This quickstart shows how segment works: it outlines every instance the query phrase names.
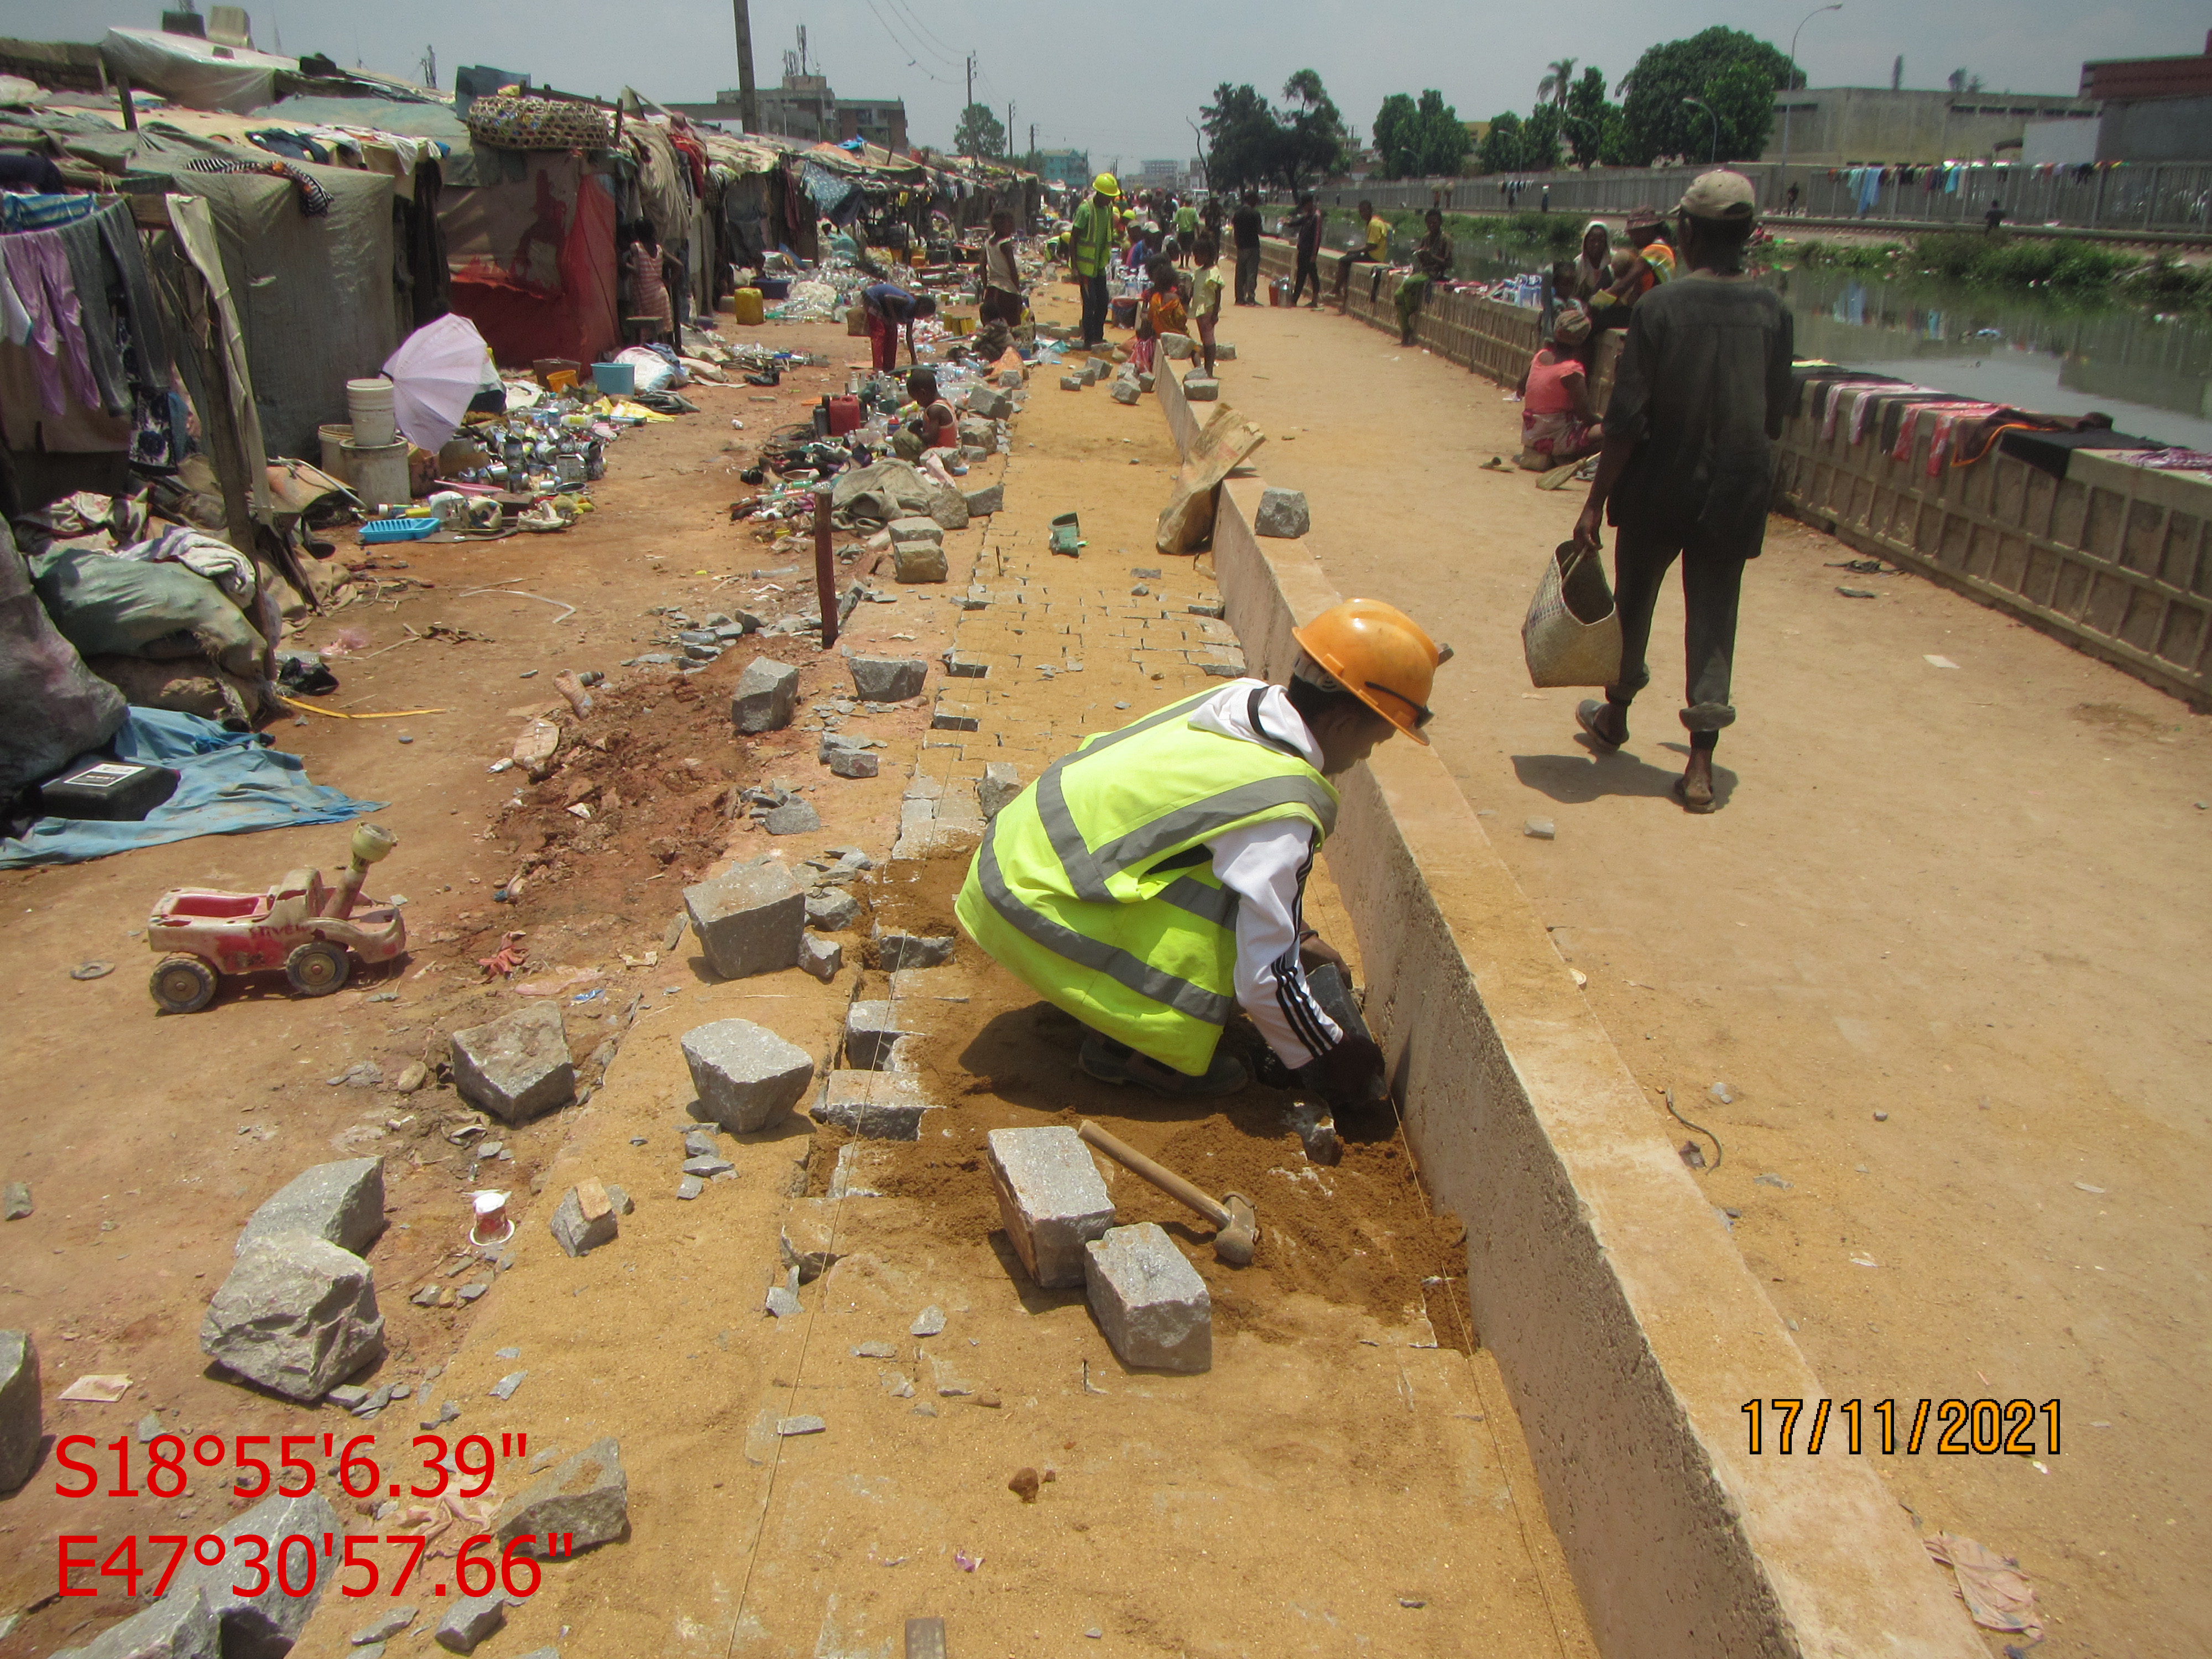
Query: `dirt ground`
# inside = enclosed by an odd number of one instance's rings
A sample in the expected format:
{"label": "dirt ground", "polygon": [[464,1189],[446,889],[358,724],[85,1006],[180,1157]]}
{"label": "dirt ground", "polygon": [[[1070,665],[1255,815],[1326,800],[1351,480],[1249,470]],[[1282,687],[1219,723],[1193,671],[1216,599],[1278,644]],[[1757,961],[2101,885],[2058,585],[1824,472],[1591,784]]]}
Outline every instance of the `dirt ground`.
{"label": "dirt ground", "polygon": [[[966,950],[900,1006],[925,1009],[916,1073],[942,1104],[915,1144],[850,1143],[801,1119],[722,1146],[736,1170],[691,1203],[674,1193],[692,1094],[677,1039],[708,1019],[753,1018],[832,1064],[847,1000],[890,993],[878,972],[715,981],[689,938],[669,944],[683,884],[736,859],[856,845],[887,863],[914,762],[965,788],[994,738],[927,732],[928,702],[843,726],[887,741],[878,779],[836,781],[815,762],[811,720],[753,741],[730,736],[729,685],[757,648],[799,664],[808,702],[847,687],[842,665],[801,639],[752,640],[688,682],[624,659],[671,649],[657,611],[805,610],[810,562],[728,522],[757,439],[866,356],[838,330],[769,328],[763,338],[828,353],[834,368],[789,375],[775,406],[746,386],[692,392],[703,412],[616,445],[595,514],[562,537],[382,552],[376,574],[422,582],[311,624],[304,644],[347,643],[330,708],[447,712],[275,726],[316,780],[379,801],[400,843],[370,888],[409,896],[410,957],[319,1003],[234,984],[203,1014],[157,1018],[143,989],[146,906],[174,884],[262,887],[291,865],[339,860],[343,827],[183,843],[73,868],[0,875],[0,942],[19,979],[3,1050],[16,1085],[2,1176],[33,1183],[38,1212],[0,1232],[0,1322],[35,1332],[46,1362],[49,1432],[113,1438],[148,1413],[186,1434],[375,1432],[388,1470],[422,1423],[459,1408],[447,1435],[526,1433],[532,1455],[618,1437],[632,1499],[628,1540],[559,1567],[480,1651],[495,1659],[550,1644],[617,1654],[891,1654],[905,1616],[944,1613],[960,1652],[1592,1652],[1495,1365],[1469,1346],[1454,1222],[1431,1215],[1390,1126],[1352,1130],[1340,1165],[1309,1166],[1274,1091],[1256,1088],[1205,1111],[1154,1109],[1074,1070],[1073,1028]],[[1088,669],[1007,686],[1024,726],[998,739],[1030,776],[1042,750],[1205,683],[1194,667],[1070,644],[1068,617],[1124,592],[1174,464],[1158,408],[1061,396],[1043,376],[1006,468],[1007,511],[947,539],[955,580],[855,611],[848,644],[933,659],[951,642],[964,580],[1017,583],[1052,514],[1079,503],[1093,544],[1079,576],[1036,589],[1053,659],[1085,649]],[[1241,1273],[1212,1261],[1204,1226],[1130,1176],[1111,1181],[1125,1219],[1158,1219],[1191,1255],[1215,1296],[1216,1368],[1200,1379],[1127,1370],[1100,1340],[1079,1292],[1037,1292],[1010,1258],[980,1158],[988,1129],[1085,1117],[1261,1208],[1262,1249]],[[389,1231],[371,1250],[391,1355],[368,1381],[412,1389],[370,1425],[240,1389],[199,1355],[198,1318],[252,1207],[307,1163],[372,1152],[386,1156]],[[93,1601],[55,1596],[55,1537],[213,1530],[247,1505],[204,1476],[182,1501],[54,1496],[52,1461],[0,1507],[0,1659],[33,1659],[86,1641],[130,1605],[110,1580]],[[484,1125],[441,1079],[408,1096],[391,1085],[446,1035],[538,997],[558,998],[589,1099],[521,1128]],[[840,1261],[788,1319],[763,1313],[781,1222],[796,1200],[836,1191]],[[964,855],[889,866],[853,890],[876,919],[942,931]],[[617,1243],[572,1261],[545,1234],[552,1201],[586,1173],[622,1185],[636,1202]],[[818,806],[819,833],[775,840],[747,827],[732,792],[781,779]],[[570,729],[563,768],[541,785],[488,769],[527,720],[550,710]],[[471,1190],[512,1190],[519,1231],[500,1267],[462,1247]],[[375,1601],[325,1596],[303,1637],[300,1659],[337,1659]],[[406,1599],[426,1607],[403,1649],[422,1654],[459,1536],[448,1528]],[[549,682],[562,667],[605,672],[590,715],[573,720]],[[91,1371],[133,1378],[116,1405],[57,1404],[58,1388]],[[1163,613],[1212,589],[1211,573],[1181,563],[1153,583]],[[1324,876],[1308,915],[1350,945],[1350,924]],[[517,932],[525,967],[492,985],[476,965]],[[409,1523],[368,1499],[339,1509],[364,1534]],[[805,1412],[830,1428],[783,1439],[775,1422]],[[940,1337],[905,1334],[927,1304],[947,1315]],[[1022,1467],[1042,1471],[1034,1506],[1007,1488]],[[489,640],[414,641],[436,621]],[[106,979],[68,977],[89,956],[119,964]],[[854,1356],[861,1340],[895,1343],[890,1362]]]}
{"label": "dirt ground", "polygon": [[[2199,946],[2212,921],[2203,853],[2212,825],[2212,731],[2182,703],[1917,576],[1838,572],[1850,549],[1781,518],[1746,578],[1734,700],[1741,714],[1717,750],[1723,811],[1687,817],[1668,795],[1686,749],[1674,712],[1681,659],[1679,587],[1662,599],[1654,634],[1654,678],[1620,754],[1591,754],[1571,718],[1580,691],[1529,690],[1516,634],[1543,561],[1579,511],[1579,491],[1539,492],[1528,474],[1481,469],[1516,447],[1518,410],[1490,382],[1332,313],[1232,312],[1220,331],[1248,354],[1224,368],[1224,396],[1269,431],[1257,470],[1310,496],[1316,546],[1340,589],[1399,602],[1458,648],[1437,684],[1434,740],[1677,1143],[1712,1140],[1665,1117],[1662,1091],[1726,1148],[1700,1179],[1833,1398],[2062,1401],[2061,1455],[1899,1455],[1876,1463],[1923,1531],[1965,1533],[2021,1561],[2047,1615],[2044,1655],[2160,1656],[2212,1650],[2212,1607],[2201,1564],[2212,1554],[2212,1456],[2180,1425],[2207,1391],[2207,1048],[2212,990]],[[1556,841],[1522,834],[1531,817],[1554,819]],[[1838,597],[1839,584],[1875,588],[1875,602]]]}

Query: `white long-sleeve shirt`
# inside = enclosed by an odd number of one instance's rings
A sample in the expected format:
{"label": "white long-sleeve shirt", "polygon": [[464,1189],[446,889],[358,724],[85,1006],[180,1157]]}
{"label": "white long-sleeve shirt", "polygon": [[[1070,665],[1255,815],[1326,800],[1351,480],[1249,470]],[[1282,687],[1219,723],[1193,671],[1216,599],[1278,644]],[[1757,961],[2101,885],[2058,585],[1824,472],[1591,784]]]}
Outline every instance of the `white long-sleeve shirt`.
{"label": "white long-sleeve shirt", "polygon": [[[1343,1035],[1311,996],[1299,958],[1303,890],[1312,865],[1316,832],[1302,819],[1274,820],[1224,832],[1207,842],[1215,876],[1239,899],[1234,924],[1237,951],[1233,987],[1237,1001],[1286,1066],[1298,1068],[1337,1045]],[[1287,745],[1318,771],[1322,759],[1319,747],[1282,689],[1249,678],[1231,683],[1196,707],[1190,722],[1200,730],[1273,748]],[[1253,693],[1257,690],[1260,730],[1253,726]]]}

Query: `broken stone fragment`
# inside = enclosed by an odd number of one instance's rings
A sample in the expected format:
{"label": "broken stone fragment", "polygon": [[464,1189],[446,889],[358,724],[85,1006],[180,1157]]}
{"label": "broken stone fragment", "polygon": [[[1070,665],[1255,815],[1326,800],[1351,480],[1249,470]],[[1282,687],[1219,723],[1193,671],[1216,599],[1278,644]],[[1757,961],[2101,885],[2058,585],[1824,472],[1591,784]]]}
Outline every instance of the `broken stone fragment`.
{"label": "broken stone fragment", "polygon": [[86,1646],[58,1650],[52,1659],[222,1659],[222,1627],[198,1585],[174,1585],[161,1601],[108,1627]]}
{"label": "broken stone fragment", "polygon": [[822,1095],[810,1112],[817,1121],[837,1125],[860,1139],[909,1141],[918,1140],[923,1116],[936,1106],[914,1078],[885,1071],[836,1070],[828,1074]]}
{"label": "broken stone fragment", "polygon": [[710,965],[721,978],[732,979],[779,970],[794,964],[805,922],[805,892],[785,868],[771,861],[739,867],[717,878],[684,890],[687,914]]}
{"label": "broken stone fragment", "polygon": [[957,942],[953,936],[922,936],[878,930],[873,941],[879,967],[885,972],[941,966],[951,959]]}
{"label": "broken stone fragment", "polygon": [[387,1641],[404,1630],[413,1622],[418,1610],[416,1607],[407,1606],[392,1609],[374,1619],[367,1625],[354,1632],[349,1638],[349,1644],[356,1647]]}
{"label": "broken stone fragment", "polygon": [[893,702],[907,701],[921,695],[926,682],[927,663],[920,659],[874,658],[854,655],[847,659],[858,697],[870,702]]}
{"label": "broken stone fragment", "polygon": [[1138,403],[1142,394],[1139,381],[1133,376],[1121,376],[1115,380],[1109,390],[1109,395],[1117,404],[1133,405]]}
{"label": "broken stone fragment", "polygon": [[994,762],[987,764],[984,775],[976,781],[975,792],[979,806],[987,820],[992,818],[1020,793],[1023,786],[1018,771],[1011,763]]}
{"label": "broken stone fragment", "polygon": [[854,1070],[884,1071],[893,1069],[896,1044],[901,1034],[892,1003],[880,1000],[857,1000],[849,1006],[845,1029],[844,1047],[847,1068]]}
{"label": "broken stone fragment", "polygon": [[40,1462],[43,1433],[40,1363],[34,1340],[28,1331],[0,1330],[0,1492],[14,1492],[27,1480]]}
{"label": "broken stone fragment", "polygon": [[437,1644],[453,1653],[465,1655],[501,1628],[505,1623],[507,1605],[505,1593],[496,1587],[484,1595],[465,1598],[452,1607],[435,1630]]}
{"label": "broken stone fragment", "polygon": [[726,1019],[696,1028],[684,1035],[681,1044],[703,1116],[737,1133],[755,1133],[781,1121],[806,1091],[813,1078],[813,1062],[805,1051],[765,1028],[741,1019]]}
{"label": "broken stone fragment", "polygon": [[605,1185],[593,1178],[569,1188],[563,1195],[549,1221],[550,1231],[568,1255],[575,1258],[617,1238],[619,1230],[618,1218]]}
{"label": "broken stone fragment", "polygon": [[821,829],[821,822],[817,811],[811,803],[795,799],[787,800],[767,811],[759,820],[763,829],[771,836],[780,836],[811,833]]}
{"label": "broken stone fragment", "polygon": [[826,983],[834,978],[842,966],[842,945],[837,942],[810,933],[802,940],[799,963],[799,969]]}
{"label": "broken stone fragment", "polygon": [[288,1398],[310,1403],[384,1352],[383,1321],[377,1309],[372,1270],[361,1258],[325,1241],[303,1233],[264,1235],[245,1242],[233,1270],[210,1303],[199,1334],[202,1351],[227,1368]]}
{"label": "broken stone fragment", "polygon": [[810,927],[827,932],[840,932],[853,927],[859,920],[860,906],[852,896],[836,888],[823,888],[808,894],[805,903],[806,921]]}
{"label": "broken stone fragment", "polygon": [[1255,533],[1264,538],[1292,538],[1303,537],[1310,529],[1310,513],[1305,495],[1301,491],[1273,486],[1265,487],[1254,523]]}
{"label": "broken stone fragment", "polygon": [[785,1267],[797,1269],[801,1284],[812,1283],[838,1261],[841,1254],[836,1248],[836,1217],[833,1206],[825,1200],[817,1198],[797,1200],[785,1216],[779,1235],[780,1253]]}
{"label": "broken stone fragment", "polygon": [[827,748],[822,758],[835,776],[849,779],[872,778],[879,775],[880,758],[871,750],[840,745]]}
{"label": "broken stone fragment", "polygon": [[965,497],[971,516],[988,516],[1003,509],[1004,487],[1002,483],[970,489],[965,492]]}
{"label": "broken stone fragment", "polygon": [[[319,1491],[295,1497],[276,1495],[259,1502],[220,1530],[227,1548],[213,1566],[188,1557],[174,1576],[164,1602],[201,1593],[221,1632],[221,1653],[229,1659],[279,1659],[297,1642],[334,1575],[319,1571],[302,1595],[290,1595],[275,1581],[257,1595],[243,1595],[234,1586],[242,1578],[237,1565],[248,1553],[240,1540],[249,1536],[269,1540],[272,1571],[279,1540],[297,1534],[318,1543],[325,1534],[343,1532],[336,1510]],[[301,1559],[295,1547],[292,1559],[295,1573]]]}
{"label": "broken stone fragment", "polygon": [[1086,1296],[1098,1326],[1117,1357],[1126,1364],[1188,1373],[1207,1370],[1211,1364],[1210,1297],[1203,1279],[1159,1225],[1150,1222],[1111,1229],[1084,1246]]}
{"label": "broken stone fragment", "polygon": [[9,1221],[27,1218],[34,1212],[32,1189],[27,1182],[17,1181],[9,1182],[0,1188],[0,1218]]}
{"label": "broken stone fragment", "polygon": [[995,1129],[987,1136],[987,1158],[1008,1239],[1035,1282],[1045,1288],[1070,1287],[1085,1282],[1085,1247],[1114,1225],[1115,1206],[1087,1147],[1073,1127],[1052,1127]]}
{"label": "broken stone fragment", "polygon": [[797,703],[799,674],[796,667],[757,656],[742,672],[732,696],[731,716],[735,729],[741,733],[756,734],[784,728],[793,720]]}
{"label": "broken stone fragment", "polygon": [[1218,380],[1208,376],[1192,374],[1184,379],[1182,389],[1187,400],[1192,402],[1210,402],[1218,400],[1219,394],[1219,384]]}
{"label": "broken stone fragment", "polygon": [[521,1009],[483,1024],[453,1033],[449,1051],[458,1093],[506,1122],[521,1122],[566,1104],[574,1097],[575,1073],[567,1044],[561,1008],[550,1003]]}
{"label": "broken stone fragment", "polygon": [[248,1219],[234,1247],[234,1255],[252,1237],[285,1232],[304,1232],[362,1255],[384,1227],[384,1188],[382,1159],[368,1158],[316,1164],[301,1173],[258,1206]]}

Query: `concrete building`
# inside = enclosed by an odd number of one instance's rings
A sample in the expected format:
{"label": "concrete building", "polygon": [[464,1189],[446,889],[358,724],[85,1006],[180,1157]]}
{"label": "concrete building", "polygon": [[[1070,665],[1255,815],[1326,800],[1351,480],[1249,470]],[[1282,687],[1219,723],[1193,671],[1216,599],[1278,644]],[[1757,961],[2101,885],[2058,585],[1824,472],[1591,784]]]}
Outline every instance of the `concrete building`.
{"label": "concrete building", "polygon": [[1929,163],[1948,160],[2018,160],[2028,122],[2095,116],[2095,106],[2085,98],[2051,94],[1888,89],[1885,88],[1800,88],[1776,94],[1776,119],[1760,160],[1781,160],[1785,117],[1788,124],[1788,159],[1793,163],[1819,166],[1873,163]]}
{"label": "concrete building", "polygon": [[[840,143],[856,137],[897,154],[908,149],[907,116],[902,99],[878,100],[840,99],[823,75],[787,71],[781,87],[757,90],[762,132],[804,141]],[[736,89],[724,89],[712,104],[671,104],[669,107],[690,118],[738,125],[740,122],[740,93]]]}
{"label": "concrete building", "polygon": [[1036,169],[1045,182],[1075,187],[1088,186],[1094,176],[1089,152],[1073,149],[1048,149],[1036,152],[1034,158]]}
{"label": "concrete building", "polygon": [[2082,66],[2081,94],[2101,104],[2095,160],[2134,162],[2212,161],[2212,33],[2208,33],[2205,53],[2197,56],[2087,62]]}

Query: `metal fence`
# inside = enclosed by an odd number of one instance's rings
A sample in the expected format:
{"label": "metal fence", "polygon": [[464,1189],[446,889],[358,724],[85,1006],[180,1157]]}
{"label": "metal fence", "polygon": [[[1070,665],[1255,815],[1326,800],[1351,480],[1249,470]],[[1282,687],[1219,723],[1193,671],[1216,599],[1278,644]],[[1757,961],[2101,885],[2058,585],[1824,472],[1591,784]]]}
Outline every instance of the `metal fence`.
{"label": "metal fence", "polygon": [[[1963,167],[1953,189],[1942,168],[1890,169],[1866,202],[1860,170],[1762,162],[1731,164],[1756,185],[1764,212],[1780,214],[1790,182],[1799,187],[1798,214],[1820,219],[1860,219],[1979,229],[1993,201],[2015,226],[2181,233],[2212,231],[2212,163],[2182,162],[2089,167],[1987,164]],[[1385,209],[1418,210],[1437,204],[1448,211],[1477,213],[1540,209],[1567,214],[1623,214],[1643,205],[1667,210],[1705,167],[1687,166],[1413,180],[1321,188],[1316,194],[1323,208],[1349,209],[1363,199]]]}

